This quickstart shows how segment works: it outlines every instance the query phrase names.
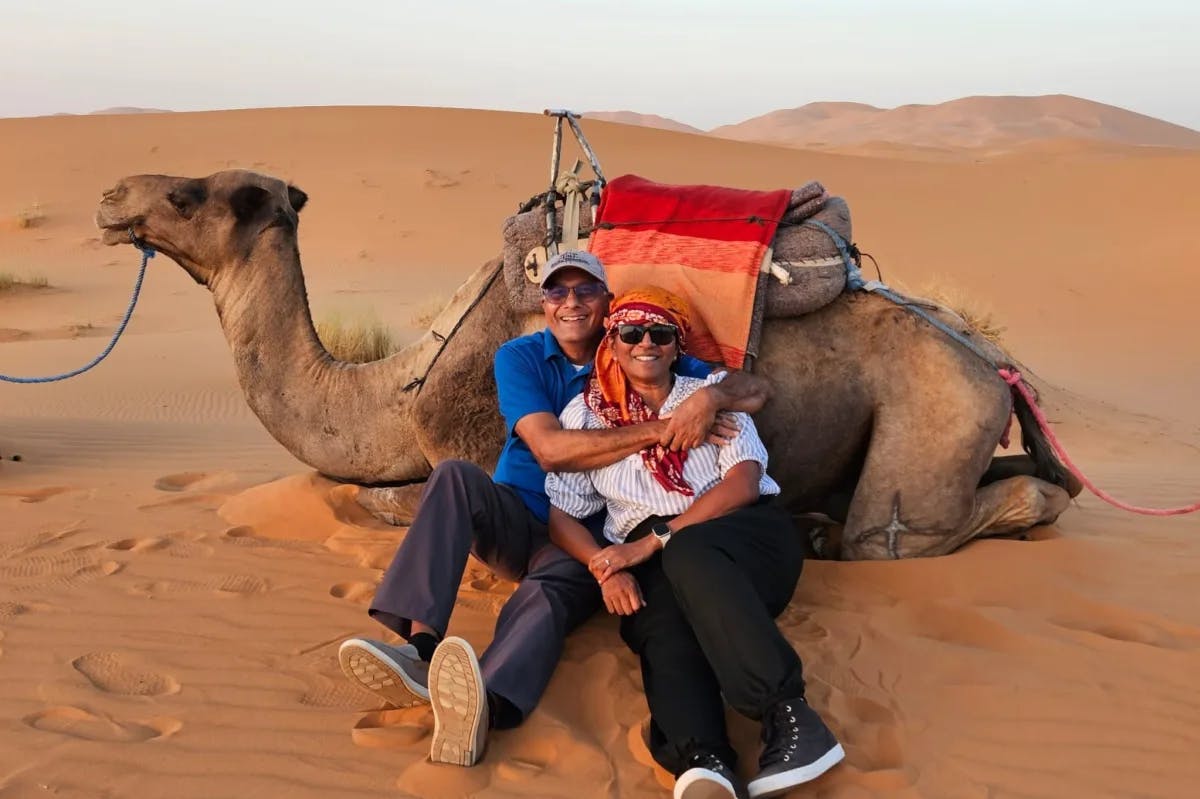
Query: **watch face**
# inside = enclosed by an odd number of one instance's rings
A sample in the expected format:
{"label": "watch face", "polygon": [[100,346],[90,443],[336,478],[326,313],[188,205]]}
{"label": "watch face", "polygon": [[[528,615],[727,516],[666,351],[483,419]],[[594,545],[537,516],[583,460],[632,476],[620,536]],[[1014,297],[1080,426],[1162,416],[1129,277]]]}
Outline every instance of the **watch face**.
{"label": "watch face", "polygon": [[657,523],[651,526],[651,532],[656,536],[660,538],[670,537],[671,531],[668,525],[664,523]]}

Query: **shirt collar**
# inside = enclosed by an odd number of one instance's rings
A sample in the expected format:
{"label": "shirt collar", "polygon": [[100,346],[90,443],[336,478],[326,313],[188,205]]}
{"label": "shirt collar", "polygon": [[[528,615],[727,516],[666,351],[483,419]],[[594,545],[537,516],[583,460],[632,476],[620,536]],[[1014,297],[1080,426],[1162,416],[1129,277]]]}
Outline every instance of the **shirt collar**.
{"label": "shirt collar", "polygon": [[[542,331],[543,341],[543,354],[546,361],[552,360],[556,358],[560,359],[564,367],[573,366],[569,360],[565,355],[556,339],[552,334],[548,327]],[[590,362],[583,367],[577,374],[587,374],[592,368],[592,363]]]}

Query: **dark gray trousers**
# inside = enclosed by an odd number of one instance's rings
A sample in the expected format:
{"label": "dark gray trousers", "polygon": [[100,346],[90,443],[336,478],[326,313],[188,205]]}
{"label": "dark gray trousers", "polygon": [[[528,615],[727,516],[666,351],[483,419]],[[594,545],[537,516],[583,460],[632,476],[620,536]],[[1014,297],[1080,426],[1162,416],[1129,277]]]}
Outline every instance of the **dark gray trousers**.
{"label": "dark gray trousers", "polygon": [[522,721],[537,704],[561,655],[565,636],[601,606],[599,586],[586,567],[549,542],[546,525],[536,518],[513,489],[495,483],[486,472],[469,462],[452,460],[439,464],[428,479],[413,523],[382,579],[369,610],[370,616],[401,636],[410,637],[414,619],[445,635],[468,556],[473,554],[498,574],[520,583],[499,614],[493,640],[479,659],[486,687],[518,708]]}

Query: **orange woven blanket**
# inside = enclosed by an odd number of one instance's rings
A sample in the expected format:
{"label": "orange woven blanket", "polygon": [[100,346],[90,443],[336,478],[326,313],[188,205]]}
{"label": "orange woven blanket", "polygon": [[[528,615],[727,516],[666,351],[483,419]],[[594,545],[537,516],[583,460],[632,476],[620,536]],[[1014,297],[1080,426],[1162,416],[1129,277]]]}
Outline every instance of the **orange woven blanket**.
{"label": "orange woven blanket", "polygon": [[659,184],[630,174],[609,181],[603,192],[589,247],[604,263],[611,290],[616,294],[639,285],[658,285],[687,298],[693,309],[693,328],[688,350],[694,357],[739,369],[743,365],[751,326],[755,292],[764,257],[791,196],[790,190],[763,192],[702,185],[682,186]]}

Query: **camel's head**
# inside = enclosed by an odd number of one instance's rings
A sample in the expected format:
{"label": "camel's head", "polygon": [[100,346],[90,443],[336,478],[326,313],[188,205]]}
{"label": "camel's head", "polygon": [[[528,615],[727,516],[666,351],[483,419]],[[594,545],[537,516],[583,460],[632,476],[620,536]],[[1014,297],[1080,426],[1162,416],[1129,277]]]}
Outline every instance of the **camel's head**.
{"label": "camel's head", "polygon": [[213,278],[223,269],[245,261],[260,244],[295,246],[298,214],[308,199],[304,192],[279,179],[243,170],[228,170],[197,179],[157,175],[141,175],[124,178],[104,194],[95,221],[103,231],[102,242],[111,245],[131,243],[130,233],[179,263],[198,282],[211,287]]}

